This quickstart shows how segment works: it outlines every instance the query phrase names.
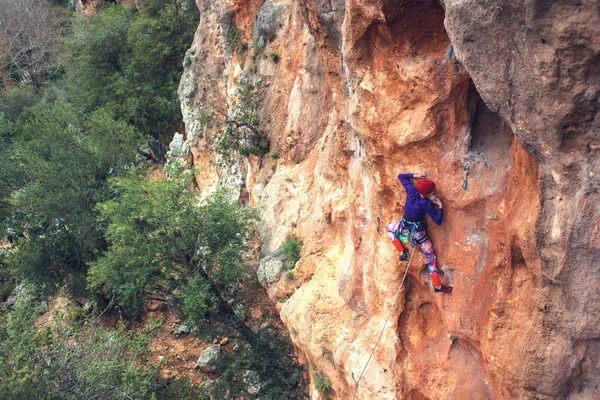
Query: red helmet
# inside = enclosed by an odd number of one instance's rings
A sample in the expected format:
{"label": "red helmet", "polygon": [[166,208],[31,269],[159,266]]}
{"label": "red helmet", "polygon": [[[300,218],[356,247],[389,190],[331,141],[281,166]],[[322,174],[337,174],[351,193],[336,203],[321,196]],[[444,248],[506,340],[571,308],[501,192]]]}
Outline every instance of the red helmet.
{"label": "red helmet", "polygon": [[435,183],[430,180],[429,180],[423,179],[425,180],[419,180],[416,185],[416,188],[420,194],[424,197],[425,197],[431,193],[435,190]]}

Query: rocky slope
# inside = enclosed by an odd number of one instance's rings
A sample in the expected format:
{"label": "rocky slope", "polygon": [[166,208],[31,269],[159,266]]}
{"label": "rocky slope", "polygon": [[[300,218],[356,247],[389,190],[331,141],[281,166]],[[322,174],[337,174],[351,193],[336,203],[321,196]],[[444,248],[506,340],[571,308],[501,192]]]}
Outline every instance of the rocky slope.
{"label": "rocky slope", "polygon": [[[198,185],[205,188],[218,183],[233,187],[241,201],[261,209],[262,279],[296,345],[314,369],[332,381],[336,399],[353,398],[353,372],[358,378],[390,312],[391,317],[358,388],[356,399],[593,399],[600,395],[600,315],[600,229],[599,184],[600,6],[597,1],[487,0],[197,0],[201,22],[188,55],[179,91],[186,128],[172,143],[172,153],[200,170]],[[396,177],[398,172],[427,171],[438,187],[447,215],[441,227],[428,224],[443,274],[442,281],[455,287],[451,295],[433,294],[422,254],[415,255],[397,303],[393,304],[404,270],[384,231],[385,225],[401,216],[404,193]],[[243,157],[232,167],[216,167],[209,142],[214,132],[201,124],[207,105],[222,107],[236,97],[237,87],[261,81],[260,124],[270,139],[272,157]],[[281,271],[280,246],[291,235],[303,241],[300,260],[290,274]],[[463,167],[469,162],[468,187],[463,189]]]}

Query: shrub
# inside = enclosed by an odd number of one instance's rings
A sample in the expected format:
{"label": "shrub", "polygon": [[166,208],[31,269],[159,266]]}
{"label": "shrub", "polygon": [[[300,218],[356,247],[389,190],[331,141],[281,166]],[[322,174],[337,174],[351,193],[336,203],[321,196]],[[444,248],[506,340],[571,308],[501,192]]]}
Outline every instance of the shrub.
{"label": "shrub", "polygon": [[313,377],[315,388],[321,395],[324,400],[328,400],[333,398],[334,392],[332,386],[331,380],[324,374],[317,371],[313,372]]}
{"label": "shrub", "polygon": [[[169,390],[164,388],[158,377],[158,366],[149,362],[148,342],[158,326],[157,322],[144,329],[135,331],[127,330],[124,324],[119,324],[115,330],[103,328],[93,319],[89,319],[80,324],[67,317],[56,317],[41,329],[32,323],[40,313],[39,303],[30,295],[21,295],[14,309],[4,316],[4,322],[0,326],[0,398],[93,398],[112,399],[135,398],[166,398]],[[174,388],[181,392],[185,382],[181,382]]]}
{"label": "shrub", "polygon": [[[134,171],[130,175],[113,179],[110,184],[115,199],[102,203],[98,206],[102,220],[107,226],[106,236],[110,246],[108,252],[91,264],[88,280],[91,289],[114,299],[116,304],[129,315],[137,315],[142,311],[144,302],[158,291],[163,294],[164,299],[177,304],[190,324],[197,325],[200,319],[224,307],[220,294],[221,290],[235,290],[246,275],[241,259],[250,231],[250,224],[254,217],[253,213],[232,203],[221,190],[200,203],[196,193],[187,189],[193,175],[172,173],[171,180],[152,180]],[[181,288],[175,297],[167,299],[177,287]]]}
{"label": "shrub", "polygon": [[209,336],[219,335],[237,338],[247,346],[240,346],[240,353],[224,361],[223,387],[210,388],[225,399],[244,392],[243,375],[248,370],[257,371],[264,385],[260,392],[275,398],[301,398],[304,394],[302,374],[290,342],[283,335],[265,330],[257,333],[251,330],[230,306],[232,299],[241,304],[238,289],[246,283],[248,275],[242,257],[247,249],[246,243],[251,238],[254,213],[229,200],[226,192],[218,191],[202,201],[188,188],[193,175],[172,171],[170,180],[151,180],[134,172],[129,176],[123,176],[110,181],[114,198],[99,205],[102,221],[108,225],[106,237],[109,243],[109,250],[91,265],[88,280],[91,289],[113,299],[115,304],[129,315],[138,315],[147,297],[160,295],[176,307],[186,325],[199,328],[199,334]]}
{"label": "shrub", "polygon": [[247,50],[248,46],[244,41],[243,33],[239,29],[238,27],[234,25],[230,28],[229,32],[228,45],[232,52],[237,54],[241,56]]}
{"label": "shrub", "polygon": [[260,124],[259,109],[261,102],[261,80],[254,83],[238,83],[236,99],[227,103],[224,111],[210,104],[198,104],[200,110],[200,122],[204,127],[214,129],[212,141],[214,148],[220,157],[219,164],[228,165],[233,163],[239,155],[247,156],[252,155],[262,156],[268,153],[270,145],[269,138],[261,129]]}
{"label": "shrub", "polygon": [[281,57],[278,53],[272,52],[270,52],[269,55],[270,59],[275,63],[278,63],[280,61]]}
{"label": "shrub", "polygon": [[300,258],[300,253],[302,242],[293,237],[289,237],[283,244],[281,249],[283,254],[287,258],[289,262],[288,264],[288,268],[294,268],[295,264]]}
{"label": "shrub", "polygon": [[0,90],[0,113],[3,113],[6,120],[15,123],[23,111],[33,106],[39,102],[39,94],[33,86],[29,85],[20,85],[22,86],[8,88]]}

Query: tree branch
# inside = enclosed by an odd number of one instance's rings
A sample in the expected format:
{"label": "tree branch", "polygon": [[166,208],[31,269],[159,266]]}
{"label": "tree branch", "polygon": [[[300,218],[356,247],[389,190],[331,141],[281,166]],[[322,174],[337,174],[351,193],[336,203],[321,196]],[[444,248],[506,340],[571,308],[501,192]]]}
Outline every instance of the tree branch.
{"label": "tree branch", "polygon": [[224,120],[225,123],[230,125],[234,125],[236,128],[245,127],[251,130],[255,135],[259,136],[261,134],[260,133],[256,127],[250,124],[245,122],[241,122],[234,120]]}

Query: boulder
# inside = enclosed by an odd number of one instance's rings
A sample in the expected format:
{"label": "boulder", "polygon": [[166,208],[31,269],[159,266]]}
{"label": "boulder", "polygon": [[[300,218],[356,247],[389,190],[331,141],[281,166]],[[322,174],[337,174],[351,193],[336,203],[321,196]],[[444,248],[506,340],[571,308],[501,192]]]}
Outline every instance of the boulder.
{"label": "boulder", "polygon": [[257,271],[257,276],[260,283],[265,289],[271,284],[275,282],[280,279],[282,271],[284,270],[286,263],[286,259],[281,252],[277,252],[261,259],[259,267]]}
{"label": "boulder", "polygon": [[218,345],[212,345],[205,349],[198,359],[194,367],[206,373],[215,373],[217,370],[222,359],[223,353],[222,348]]}

